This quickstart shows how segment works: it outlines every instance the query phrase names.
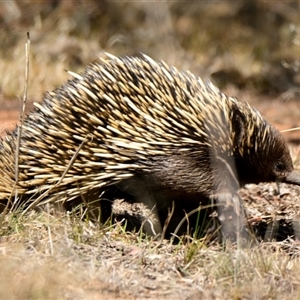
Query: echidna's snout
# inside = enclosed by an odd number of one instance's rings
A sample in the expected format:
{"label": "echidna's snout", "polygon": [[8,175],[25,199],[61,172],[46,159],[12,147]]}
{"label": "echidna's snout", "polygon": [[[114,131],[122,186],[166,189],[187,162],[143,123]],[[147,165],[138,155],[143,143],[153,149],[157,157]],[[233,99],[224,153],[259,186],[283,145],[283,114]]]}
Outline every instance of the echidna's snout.
{"label": "echidna's snout", "polygon": [[293,171],[287,175],[285,179],[282,180],[282,182],[293,184],[300,185],[300,174],[295,171]]}

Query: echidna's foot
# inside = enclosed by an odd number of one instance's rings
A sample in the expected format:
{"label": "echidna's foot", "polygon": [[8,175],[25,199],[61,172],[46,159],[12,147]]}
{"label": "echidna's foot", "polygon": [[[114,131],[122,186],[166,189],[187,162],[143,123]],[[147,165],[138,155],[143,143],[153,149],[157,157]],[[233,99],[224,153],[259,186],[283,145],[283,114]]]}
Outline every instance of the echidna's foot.
{"label": "echidna's foot", "polygon": [[218,218],[220,222],[221,226],[222,242],[230,241],[244,247],[251,244],[251,239],[246,222],[244,209],[240,197],[236,194],[232,194],[228,192],[222,193],[216,195],[216,199],[218,210]]}

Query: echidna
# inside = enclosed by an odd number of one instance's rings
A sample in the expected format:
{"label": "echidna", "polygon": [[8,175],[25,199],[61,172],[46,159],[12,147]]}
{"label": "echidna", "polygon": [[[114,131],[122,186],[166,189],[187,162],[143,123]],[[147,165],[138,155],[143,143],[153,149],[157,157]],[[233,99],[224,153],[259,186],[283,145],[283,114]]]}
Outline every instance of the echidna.
{"label": "echidna", "polygon": [[[299,177],[294,171],[288,148],[281,134],[262,117],[257,110],[222,93],[210,82],[205,83],[198,77],[187,71],[183,72],[162,62],[156,62],[147,56],[118,58],[108,54],[108,59],[89,66],[82,75],[69,73],[75,77],[51,93],[46,94],[42,104],[35,103],[35,109],[25,120],[23,125],[19,157],[19,176],[16,188],[20,201],[38,198],[40,203],[55,201],[69,201],[95,194],[100,196],[113,188],[151,206],[155,205],[162,222],[174,201],[175,212],[173,218],[177,220],[192,209],[213,199],[220,203],[223,208],[238,199],[236,193],[240,185],[277,180],[299,184]],[[15,181],[16,130],[0,142],[0,199],[7,201],[13,192]],[[232,218],[231,213],[219,216],[221,221]],[[238,216],[237,206],[233,205]]]}

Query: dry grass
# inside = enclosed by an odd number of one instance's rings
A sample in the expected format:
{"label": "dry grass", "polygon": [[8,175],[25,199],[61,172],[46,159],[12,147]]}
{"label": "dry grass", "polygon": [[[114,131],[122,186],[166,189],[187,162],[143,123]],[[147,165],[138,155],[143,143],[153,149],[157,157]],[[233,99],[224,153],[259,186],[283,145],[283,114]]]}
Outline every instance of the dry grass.
{"label": "dry grass", "polygon": [[121,223],[101,228],[88,221],[81,221],[72,215],[32,211],[21,219],[19,215],[10,214],[6,216],[1,235],[0,260],[1,275],[0,286],[0,299],[134,299],[296,299],[300,298],[299,251],[296,247],[292,255],[284,251],[281,243],[262,244],[252,249],[239,250],[234,247],[221,248],[217,245],[208,245],[198,240],[192,240],[188,243],[172,245],[169,241],[157,242],[134,233],[126,233]]}

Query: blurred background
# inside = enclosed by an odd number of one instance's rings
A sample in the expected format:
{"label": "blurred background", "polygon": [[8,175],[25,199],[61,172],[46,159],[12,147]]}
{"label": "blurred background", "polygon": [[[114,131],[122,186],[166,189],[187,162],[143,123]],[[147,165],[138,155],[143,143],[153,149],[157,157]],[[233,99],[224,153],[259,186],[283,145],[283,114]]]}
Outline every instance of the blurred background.
{"label": "blurred background", "polygon": [[[185,1],[119,1],[97,0],[71,1],[67,0],[23,1],[0,1],[0,110],[4,111],[15,105],[12,101],[22,97],[24,84],[26,31],[30,32],[31,45],[30,52],[30,68],[28,102],[41,101],[43,93],[52,89],[66,81],[70,77],[64,70],[82,72],[87,64],[95,62],[107,52],[120,56],[146,54],[157,60],[162,60],[181,69],[188,69],[199,76],[210,79],[230,96],[236,96],[241,100],[257,106],[277,124],[279,128],[297,126],[300,114],[299,106],[300,86],[300,1],[294,1]],[[285,102],[289,102],[288,111],[281,111],[286,108]],[[287,119],[292,119],[290,123],[286,124]]]}

